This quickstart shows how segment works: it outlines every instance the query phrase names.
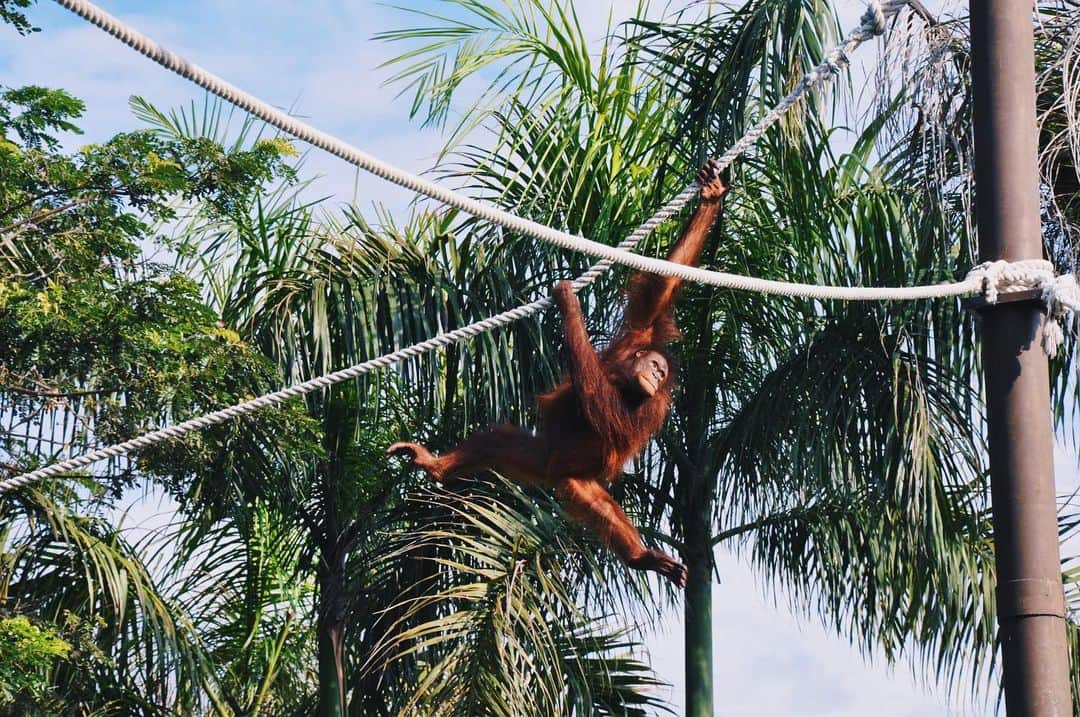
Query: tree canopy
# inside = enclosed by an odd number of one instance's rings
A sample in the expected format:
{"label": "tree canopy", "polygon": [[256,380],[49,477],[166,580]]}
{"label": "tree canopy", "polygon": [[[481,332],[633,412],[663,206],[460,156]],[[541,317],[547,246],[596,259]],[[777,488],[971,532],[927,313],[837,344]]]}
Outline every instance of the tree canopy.
{"label": "tree canopy", "polygon": [[[646,715],[668,710],[635,628],[675,609],[676,594],[615,562],[542,491],[517,489],[494,477],[454,490],[434,489],[383,458],[385,446],[406,435],[441,449],[495,420],[533,421],[535,395],[559,378],[561,338],[555,317],[541,317],[200,433],[0,497],[0,713]],[[589,263],[456,212],[417,203],[401,216],[311,199],[303,160],[289,141],[215,103],[172,112],[132,98],[136,129],[76,148],[83,103],[63,90],[29,86],[0,89],[0,470],[17,473],[377,356],[541,296]],[[687,714],[712,715],[711,589],[717,549],[737,551],[794,612],[813,615],[865,653],[912,661],[927,679],[984,689],[995,665],[994,582],[977,325],[956,301],[846,305],[744,295],[710,287],[689,287],[680,302],[682,389],[664,432],[614,490],[651,542],[679,551],[692,570],[686,597]],[[839,38],[833,3],[762,0],[627,22],[591,49],[572,6],[543,1],[448,0],[445,13],[405,12],[402,27],[377,37],[399,52],[387,73],[408,95],[416,122],[446,130],[439,179],[533,219],[613,245],[664,202],[706,158],[721,153]],[[919,15],[893,27],[883,55],[903,58],[866,115],[840,126],[856,99],[848,84],[802,102],[732,169],[735,188],[705,256],[706,266],[764,277],[837,284],[898,285],[954,280],[974,263],[968,41],[965,22]],[[1064,271],[1077,269],[1076,88],[1080,7],[1040,2],[1037,30],[1047,252]],[[1053,368],[1055,425],[1075,442],[1077,341],[1071,338]],[[609,335],[624,276],[616,269],[582,297],[593,336]],[[130,531],[117,507],[136,491],[167,500],[174,513],[151,530]],[[28,0],[0,0],[0,17],[19,34],[33,33]],[[1067,549],[1063,574],[1071,608],[1080,608],[1080,567]],[[1075,497],[1063,496],[1060,529],[1065,546],[1080,530]],[[639,249],[655,256],[679,229],[674,220]],[[1074,664],[1080,664],[1080,622],[1069,622]]]}

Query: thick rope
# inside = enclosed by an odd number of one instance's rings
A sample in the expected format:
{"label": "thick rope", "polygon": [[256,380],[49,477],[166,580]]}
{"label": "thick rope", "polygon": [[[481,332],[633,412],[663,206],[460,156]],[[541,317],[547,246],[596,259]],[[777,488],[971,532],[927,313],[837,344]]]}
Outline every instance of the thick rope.
{"label": "thick rope", "polygon": [[[289,116],[167,50],[89,2],[78,0],[56,0],[59,4],[86,19],[149,58],[276,127],[379,176],[516,231],[542,239],[552,235],[575,245],[581,241],[602,249],[604,259],[575,280],[576,290],[589,285],[615,262],[627,263],[627,258],[646,259],[626,252],[689,203],[697,193],[697,184],[690,184],[615,248],[568,235],[457,194],[428,181],[392,167],[343,142]],[[398,362],[475,336],[547,309],[553,303],[549,296],[381,357],[208,414],[27,473],[0,481],[1,493],[118,456],[262,409],[394,364]],[[906,4],[906,0],[873,1],[861,20],[860,27],[851,32],[842,45],[828,53],[825,61],[810,71],[786,97],[716,161],[721,171],[750,147],[807,91],[831,78],[848,64],[848,54],[865,40],[884,32],[886,20]],[[690,267],[659,260],[647,260],[649,264],[685,270]],[[678,276],[675,272],[631,264],[642,269]],[[769,282],[779,287],[797,285]],[[718,274],[735,279],[747,279],[733,275]]]}
{"label": "thick rope", "polygon": [[[828,287],[763,280],[704,270],[626,253],[630,248],[681,209],[696,195],[697,186],[690,184],[615,249],[547,227],[461,195],[385,163],[333,137],[300,122],[170,52],[86,1],[56,0],[153,60],[274,126],[388,180],[515,231],[605,259],[574,281],[577,289],[589,284],[616,262],[641,270],[709,284],[760,292],[819,299],[872,300],[936,298],[984,291],[992,304],[1002,292],[1041,287],[1050,312],[1043,346],[1052,354],[1063,339],[1059,322],[1080,311],[1080,291],[1073,276],[1056,277],[1049,262],[995,262],[978,266],[961,282],[923,287],[869,288]],[[552,299],[544,298],[370,361],[296,385],[7,480],[0,481],[1,493],[220,423],[350,379],[491,330],[548,308]],[[884,32],[886,20],[906,4],[906,0],[873,1],[859,25],[840,46],[827,53],[825,61],[809,72],[794,90],[717,160],[722,170],[753,145],[805,92],[848,66],[848,54],[867,39]]]}
{"label": "thick rope", "polygon": [[[816,299],[867,300],[931,298],[950,295],[949,289],[938,286],[931,287],[866,289],[839,287],[824,287],[762,280],[692,267],[629,253],[622,244],[613,247],[564,232],[515,215],[495,206],[475,200],[382,161],[285,113],[166,49],[151,39],[86,0],[55,0],[58,4],[74,12],[159,64],[286,133],[329,152],[386,180],[518,233],[639,270],[701,283],[743,290]],[[809,89],[831,78],[849,64],[848,55],[864,41],[884,32],[886,21],[907,4],[907,0],[872,0],[858,27],[849,34],[843,43],[826,54],[826,59],[807,73],[800,83],[718,160],[722,168],[748,149]],[[659,212],[627,239],[637,241],[692,200],[696,193],[696,185],[690,184]]]}
{"label": "thick rope", "polygon": [[[964,281],[936,286],[893,289],[841,289],[842,295],[821,294],[824,287],[757,280],[716,272],[706,272],[658,260],[649,260],[624,253],[681,209],[696,195],[696,185],[689,185],[614,249],[560,232],[453,193],[423,179],[399,171],[334,138],[297,121],[167,51],[89,3],[73,0],[56,0],[154,60],[273,125],[380,176],[517,231],[575,249],[582,243],[603,250],[594,253],[605,258],[575,281],[577,289],[589,284],[617,261],[643,270],[734,288],[814,298],[871,299],[907,299],[952,296],[986,290],[988,300],[996,300],[998,293],[1017,289],[1006,286],[1011,279],[1028,289],[1032,280],[1043,289],[1053,323],[1070,313],[1080,313],[1080,292],[1073,277],[1055,277],[1049,262],[993,263],[975,267]],[[134,451],[310,393],[525,318],[551,306],[551,298],[544,298],[364,363],[296,385],[25,474],[0,482],[0,493]],[[824,62],[809,72],[791,93],[718,160],[721,169],[753,145],[771,125],[809,89],[834,75],[848,64],[848,54],[863,41],[884,31],[887,19],[905,5],[907,1],[872,2],[859,27],[849,35],[844,44],[828,53]]]}
{"label": "thick rope", "polygon": [[[658,260],[648,260],[624,252],[685,206],[697,192],[692,183],[614,249],[529,221],[455,193],[387,165],[346,144],[284,114],[167,51],[89,3],[73,0],[56,0],[59,4],[71,9],[154,60],[277,127],[387,179],[513,230],[577,250],[583,246],[604,259],[575,281],[576,288],[588,285],[615,261],[647,271],[734,288],[814,298],[873,299],[908,299],[958,295],[984,290],[989,301],[995,302],[999,293],[1039,286],[1048,305],[1051,325],[1056,326],[1071,313],[1080,313],[1080,293],[1074,276],[1056,277],[1049,262],[988,263],[974,268],[963,282],[936,286],[892,289],[840,289],[841,294],[822,293],[827,287],[764,281],[715,272],[706,272]],[[364,363],[290,387],[25,474],[0,482],[1,493],[214,425],[359,376],[421,354],[466,339],[536,313],[551,305],[551,298],[544,298]],[[722,169],[753,144],[807,90],[834,75],[848,64],[848,54],[866,39],[883,32],[887,18],[899,10],[907,1],[873,2],[863,17],[861,26],[849,35],[844,44],[828,53],[825,61],[806,75],[797,87],[717,161]],[[1060,338],[1048,340],[1057,349]],[[1043,345],[1050,351],[1047,338]]]}
{"label": "thick rope", "polygon": [[1042,260],[1031,260],[1011,262],[1001,260],[979,264],[967,276],[982,279],[980,288],[987,302],[994,305],[1001,294],[1016,291],[1041,290],[1041,297],[1046,305],[1047,315],[1043,330],[1041,345],[1048,356],[1055,357],[1064,341],[1064,326],[1069,325],[1076,316],[1080,316],[1080,287],[1074,274],[1057,275],[1051,262]]}
{"label": "thick rope", "polygon": [[[88,466],[98,461],[115,457],[227,421],[392,365],[403,360],[458,342],[531,315],[550,306],[552,300],[547,297],[380,357],[162,429],[27,473],[0,482],[0,494],[50,477]],[[984,263],[973,268],[963,282],[950,285],[963,288],[963,293],[983,292],[988,302],[995,303],[1002,294],[1041,288],[1049,308],[1043,346],[1053,356],[1062,339],[1060,323],[1070,315],[1080,314],[1080,288],[1074,275],[1056,276],[1052,263],[1041,260],[1010,262],[1001,261]],[[590,283],[607,268],[596,266],[574,282],[580,286]]]}

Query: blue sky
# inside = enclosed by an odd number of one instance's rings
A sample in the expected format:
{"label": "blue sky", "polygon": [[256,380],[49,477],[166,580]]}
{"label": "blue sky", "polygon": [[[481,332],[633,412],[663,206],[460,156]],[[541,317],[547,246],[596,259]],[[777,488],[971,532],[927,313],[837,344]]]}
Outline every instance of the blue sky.
{"label": "blue sky", "polygon": [[[418,172],[430,166],[442,142],[440,134],[408,120],[408,100],[395,98],[396,90],[381,85],[388,73],[376,69],[394,50],[369,38],[376,32],[402,27],[410,19],[398,10],[366,0],[311,0],[304,2],[273,0],[192,0],[188,2],[101,0],[102,6],[178,53],[273,104],[296,111],[314,125],[403,168]],[[879,658],[867,664],[855,650],[811,621],[792,619],[781,597],[775,606],[740,561],[726,554],[718,556],[722,582],[714,587],[714,644],[718,647],[716,667],[718,715],[955,715],[993,713],[984,705],[973,706],[964,694],[955,705],[941,692],[927,691],[913,680],[905,664],[890,672]],[[95,141],[137,126],[127,107],[128,95],[137,93],[164,109],[203,99],[201,91],[169,73],[47,0],[40,0],[30,17],[44,32],[22,39],[6,27],[0,28],[0,83],[10,86],[32,83],[64,88],[86,101],[85,136],[72,142]],[[355,171],[335,158],[313,151],[305,170],[322,174],[315,191],[348,201],[353,195],[361,206],[377,201],[402,210],[411,197],[406,191]],[[649,638],[653,665],[662,678],[674,684],[672,699],[681,706],[682,636],[680,615],[672,613]],[[602,36],[609,13],[617,20],[628,16],[638,4],[632,0],[581,0],[576,9],[593,38]],[[1059,449],[1056,463],[1063,488],[1076,479],[1075,457]],[[863,8],[858,0],[841,0],[845,28],[852,28]],[[148,516],[169,506],[141,505],[135,514]],[[925,4],[939,10],[945,0]],[[860,57],[874,57],[868,47]]]}

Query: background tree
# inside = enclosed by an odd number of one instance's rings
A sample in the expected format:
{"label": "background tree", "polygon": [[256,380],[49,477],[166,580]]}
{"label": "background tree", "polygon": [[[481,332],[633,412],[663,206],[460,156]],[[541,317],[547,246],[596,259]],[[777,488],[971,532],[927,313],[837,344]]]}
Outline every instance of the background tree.
{"label": "background tree", "polygon": [[[233,403],[241,396],[264,391],[274,367],[221,326],[190,279],[147,257],[166,242],[152,227],[175,217],[173,201],[205,202],[221,211],[250,200],[263,182],[291,176],[283,162],[289,145],[270,141],[233,154],[207,141],[163,141],[146,132],[125,133],[72,154],[61,153],[55,133],[74,130],[83,104],[61,91],[27,87],[0,91],[0,264],[0,341],[6,347],[0,365],[0,457],[8,473],[17,473],[71,453],[87,451],[186,415]],[[106,514],[139,474],[159,476],[169,485],[182,486],[192,475],[213,473],[226,455],[240,461],[295,445],[283,426],[298,427],[297,415],[289,410],[233,425],[75,476],[9,495],[0,504],[3,555],[0,594],[5,612],[32,617],[44,630],[80,630],[100,659],[60,661],[50,672],[51,694],[67,709],[108,709],[133,713],[196,704],[206,678],[205,655],[190,624]]]}
{"label": "background tree", "polygon": [[[440,520],[468,530],[463,513],[436,500],[405,500],[416,483],[389,469],[382,452],[397,437],[419,433],[447,442],[474,423],[521,411],[527,402],[516,362],[537,373],[554,375],[548,334],[533,325],[511,334],[490,334],[446,352],[404,364],[397,370],[308,397],[307,410],[323,438],[319,458],[280,465],[283,474],[249,483],[238,469],[221,503],[215,498],[222,486],[192,484],[185,505],[207,505],[207,518],[246,512],[262,500],[282,523],[299,527],[297,574],[313,574],[317,604],[312,616],[319,656],[319,713],[394,713],[411,703],[413,685],[435,667],[439,645],[412,656],[394,651],[395,637],[422,623],[442,632],[442,619],[461,618],[455,599],[429,600],[422,611],[385,612],[404,591],[417,584],[433,590],[473,581],[480,562],[495,571],[492,554],[471,554],[454,540],[444,545],[421,536],[420,527]],[[178,245],[184,267],[200,279],[210,303],[220,308],[224,321],[279,365],[283,377],[296,382],[374,357],[488,315],[492,306],[516,305],[547,291],[548,281],[533,274],[529,255],[455,232],[460,217],[417,209],[401,230],[388,219],[374,225],[350,208],[340,214],[306,203],[290,188],[228,213],[211,210],[187,215]],[[556,701],[536,704],[537,715],[566,700],[615,708],[620,701],[651,703],[634,692],[653,683],[639,663],[613,663],[615,672],[629,678],[616,686],[601,670],[606,653],[622,646],[609,629],[589,642],[595,620],[582,618],[566,588],[549,600],[546,591],[560,581],[545,572],[542,582],[521,578],[519,563],[529,552],[523,547],[503,558],[504,577],[489,572],[489,595],[470,614],[494,627],[505,589],[530,587],[523,609],[558,651],[542,652],[532,641],[530,671],[452,671],[444,659],[433,674],[457,678],[456,691],[473,679],[472,699],[500,704],[499,684],[518,696],[535,689],[521,680],[544,678],[540,690]],[[136,112],[166,138],[208,137],[223,144],[230,131],[218,105],[209,112],[164,114],[136,99]],[[496,506],[498,524],[528,531],[537,510]],[[491,653],[481,645],[453,648],[458,665],[481,665]],[[234,150],[257,137],[248,122],[228,141]],[[588,644],[589,668],[574,666],[572,646]],[[370,660],[376,649],[395,655],[386,666]],[[402,533],[418,537],[414,549],[403,547]],[[548,546],[533,544],[527,550],[551,552]],[[423,700],[451,700],[448,694]]]}
{"label": "background tree", "polygon": [[[530,421],[534,395],[558,379],[558,321],[529,321],[237,423],[2,500],[4,609],[86,651],[39,667],[58,702],[116,712],[630,714],[660,709],[649,670],[627,655],[637,636],[620,628],[653,619],[671,595],[624,569],[561,517],[550,496],[486,483],[452,494],[423,488],[384,461],[384,445],[407,434],[439,448],[494,420]],[[290,147],[247,121],[232,126],[220,107],[166,114],[136,100],[135,113],[153,127],[68,155],[57,150],[55,132],[72,130],[80,105],[64,93],[23,87],[3,92],[0,146],[0,341],[14,348],[0,378],[3,459],[11,472],[366,359],[541,296],[588,264],[464,216],[419,204],[402,220],[309,202],[286,163]],[[971,383],[978,329],[955,302],[863,306],[772,299],[695,286],[681,300],[683,391],[662,440],[625,479],[620,496],[653,539],[681,549],[695,580],[686,593],[688,714],[712,714],[710,589],[713,549],[722,542],[744,551],[767,582],[863,649],[883,648],[891,660],[908,653],[945,681],[993,663],[992,574],[979,388]],[[615,244],[786,91],[838,36],[830,3],[757,0],[704,17],[689,13],[623,27],[595,55],[571,9],[556,3],[453,0],[445,15],[382,37],[407,44],[395,77],[415,90],[413,109],[422,122],[444,124],[463,86],[486,88],[449,131],[441,179],[545,223]],[[834,128],[853,100],[847,89],[802,104],[733,170],[736,187],[706,264],[758,276],[852,285],[927,283],[960,277],[972,263],[965,41],[958,24],[905,17],[893,31],[910,73],[849,136]],[[1074,121],[1072,3],[1047,3],[1040,32],[1050,249],[1064,267],[1076,257],[1068,182]],[[175,523],[132,545],[107,511],[121,490],[138,482],[177,500]],[[585,296],[591,332],[606,332],[622,280],[616,270]],[[1055,373],[1056,418],[1075,427],[1074,343]],[[23,0],[0,0],[0,11],[27,33]],[[679,227],[672,221],[641,249],[656,255]],[[1062,538],[1077,533],[1076,509],[1064,509]],[[1068,563],[1069,600],[1077,596],[1075,563]]]}
{"label": "background tree", "polygon": [[[977,361],[975,326],[956,301],[906,305],[820,305],[698,289],[683,299],[685,383],[709,389],[682,393],[668,432],[642,472],[628,477],[626,493],[643,495],[658,532],[669,525],[692,570],[687,600],[687,714],[712,714],[710,577],[713,548],[726,540],[745,546],[756,567],[802,611],[814,612],[863,649],[882,647],[891,659],[911,650],[945,681],[992,664],[994,636],[992,606],[993,563],[990,549],[980,397],[968,381]],[[614,165],[653,180],[653,202],[672,193],[672,177],[688,176],[699,160],[728,146],[749,120],[772,106],[836,38],[836,22],[829,4],[761,1],[708,16],[633,25],[627,42],[593,72],[571,17],[545,5],[461,2],[435,25],[383,35],[414,44],[397,62],[399,80],[417,89],[413,107],[431,122],[443,122],[453,95],[468,77],[496,77],[478,101],[463,110],[460,128],[487,127],[494,141],[460,149],[448,163],[467,186],[531,216],[602,240],[620,231],[582,219],[605,201],[579,201],[600,177],[600,197],[639,197],[620,188]],[[753,275],[844,285],[902,285],[961,277],[974,262],[973,243],[964,231],[965,187],[950,171],[966,176],[970,144],[948,129],[935,129],[952,144],[931,158],[911,149],[930,130],[911,119],[920,97],[908,86],[883,96],[882,110],[867,118],[850,151],[836,152],[835,113],[827,102],[811,99],[764,139],[758,152],[737,168],[734,191],[710,265]],[[609,125],[650,132],[636,154],[598,129]],[[634,107],[634,125],[618,125],[619,99]],[[958,122],[967,103],[935,103]],[[649,213],[626,205],[628,226]],[[835,96],[837,110],[851,104],[842,86]],[[633,78],[627,83],[603,85],[604,76]],[[901,20],[918,33],[924,17]],[[1058,420],[1076,409],[1059,402]],[[1057,374],[1058,391],[1068,385],[1067,374]]]}

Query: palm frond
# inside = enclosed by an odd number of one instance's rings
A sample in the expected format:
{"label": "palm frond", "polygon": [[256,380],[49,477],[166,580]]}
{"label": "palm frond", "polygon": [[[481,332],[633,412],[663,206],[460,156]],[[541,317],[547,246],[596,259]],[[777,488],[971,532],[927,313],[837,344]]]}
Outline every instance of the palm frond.
{"label": "palm frond", "polygon": [[595,547],[579,545],[550,499],[538,500],[506,484],[498,489],[466,494],[431,491],[415,499],[432,515],[427,525],[402,535],[384,560],[388,567],[403,560],[431,560],[439,569],[423,583],[406,586],[397,600],[386,612],[387,623],[364,669],[389,675],[406,663],[414,665],[414,685],[399,708],[402,713],[477,714],[640,714],[663,705],[652,692],[658,683],[644,664],[632,656],[640,648],[606,620],[588,617],[581,609],[576,586],[582,579],[595,579],[603,571],[593,558]]}
{"label": "palm frond", "polygon": [[70,666],[60,665],[52,682],[73,708],[92,710],[111,704],[117,713],[126,709],[139,714],[166,714],[174,709],[187,710],[198,704],[210,671],[193,625],[180,607],[163,593],[135,549],[124,541],[122,535],[101,519],[74,515],[42,490],[30,489],[8,497],[2,505],[4,570],[0,573],[0,596],[6,606],[55,624],[63,624],[69,615],[92,626],[99,619],[101,624],[89,636],[108,661],[100,663],[94,675],[87,675]]}

